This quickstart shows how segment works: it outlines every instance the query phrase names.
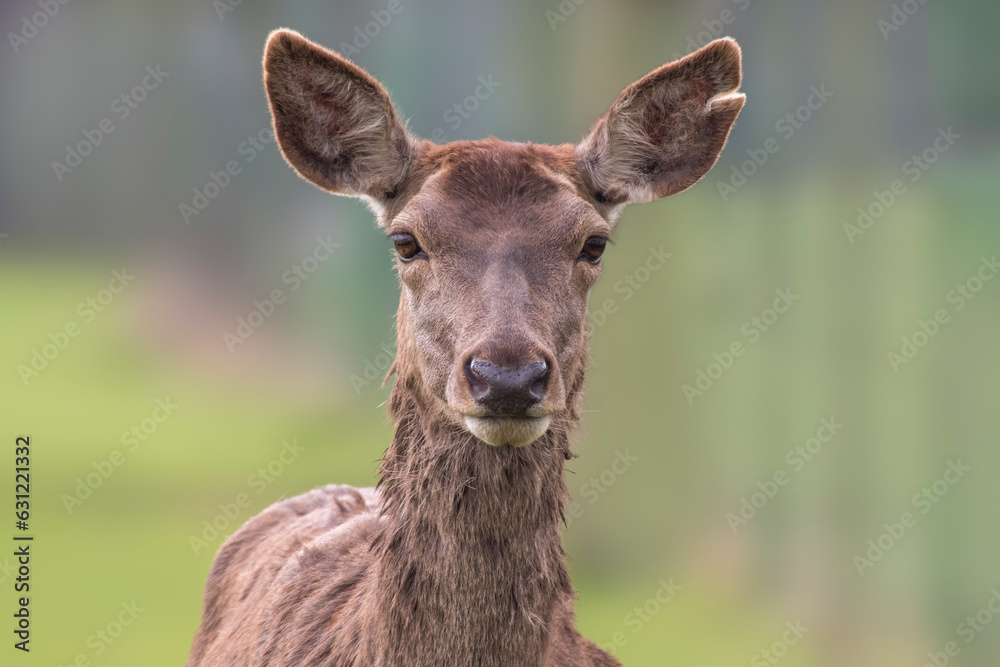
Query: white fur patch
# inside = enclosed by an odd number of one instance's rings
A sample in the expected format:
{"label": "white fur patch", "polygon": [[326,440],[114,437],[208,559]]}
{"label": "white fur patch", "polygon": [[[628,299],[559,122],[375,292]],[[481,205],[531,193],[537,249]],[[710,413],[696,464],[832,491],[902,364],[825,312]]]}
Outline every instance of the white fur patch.
{"label": "white fur patch", "polygon": [[551,417],[547,416],[539,418],[496,418],[465,416],[464,420],[467,427],[471,433],[481,440],[492,446],[510,445],[516,447],[523,447],[538,439],[547,431],[551,421]]}
{"label": "white fur patch", "polygon": [[357,195],[353,195],[365,203],[369,209],[377,219],[381,220],[386,208],[376,199],[370,196],[362,194]]}

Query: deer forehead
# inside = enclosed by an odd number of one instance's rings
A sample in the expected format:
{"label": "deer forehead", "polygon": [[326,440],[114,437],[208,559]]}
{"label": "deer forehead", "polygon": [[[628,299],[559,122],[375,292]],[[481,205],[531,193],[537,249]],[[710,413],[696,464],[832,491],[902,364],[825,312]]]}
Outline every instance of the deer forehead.
{"label": "deer forehead", "polygon": [[391,220],[384,221],[390,233],[405,232],[417,235],[426,251],[439,253],[451,250],[466,252],[477,249],[490,254],[509,253],[517,246],[523,256],[534,250],[550,252],[581,243],[588,235],[612,233],[611,225],[583,195],[573,175],[543,150],[554,153],[553,147],[486,141],[447,145],[444,156],[435,155],[428,158],[433,164],[429,174]]}

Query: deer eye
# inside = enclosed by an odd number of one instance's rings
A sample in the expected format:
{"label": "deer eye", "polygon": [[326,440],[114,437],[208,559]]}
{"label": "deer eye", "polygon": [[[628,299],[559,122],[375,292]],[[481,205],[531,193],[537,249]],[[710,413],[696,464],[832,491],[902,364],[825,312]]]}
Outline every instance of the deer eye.
{"label": "deer eye", "polygon": [[608,239],[600,236],[592,236],[586,241],[578,259],[587,261],[592,264],[598,264],[605,249]]}
{"label": "deer eye", "polygon": [[412,235],[403,233],[400,233],[391,235],[395,249],[400,259],[405,262],[413,261],[418,258],[426,258],[426,255]]}

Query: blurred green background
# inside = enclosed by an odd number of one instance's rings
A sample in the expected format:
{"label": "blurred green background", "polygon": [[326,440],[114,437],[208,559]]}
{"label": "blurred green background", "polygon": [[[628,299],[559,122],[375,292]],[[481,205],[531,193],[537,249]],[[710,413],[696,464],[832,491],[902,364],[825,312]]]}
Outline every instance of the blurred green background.
{"label": "blurred green background", "polygon": [[[997,2],[639,2],[429,2],[405,0],[385,23],[387,2],[74,1],[45,17],[38,1],[18,0],[0,8],[0,115],[0,436],[5,444],[1,503],[13,507],[13,438],[30,434],[33,451],[32,652],[27,657],[12,648],[13,556],[0,556],[3,664],[183,665],[199,616],[204,578],[223,536],[270,503],[329,482],[368,485],[391,434],[378,384],[392,349],[396,289],[387,242],[362,203],[325,194],[296,177],[273,146],[250,140],[270,124],[259,69],[266,34],[284,25],[336,50],[351,44],[353,59],[385,83],[416,135],[575,143],[628,82],[717,35],[733,35],[743,47],[746,105],[717,167],[690,192],[625,211],[590,303],[596,325],[586,407],[567,481],[580,510],[566,532],[582,631],[630,665],[921,666],[953,642],[951,665],[997,665],[1000,571],[998,412],[1000,285],[986,262],[1000,252],[1000,86]],[[231,353],[223,337],[276,287],[289,298]],[[340,245],[294,292],[281,276],[313,253],[320,237]],[[232,159],[240,169],[187,225],[181,212]],[[490,75],[501,85],[466,118],[449,111]],[[52,166],[89,135],[102,140],[69,171]],[[639,270],[659,247],[673,255],[658,272]],[[291,464],[275,464],[286,440],[305,448]],[[791,290],[795,304],[775,317],[776,290]],[[115,270],[133,276],[119,293],[105,292]],[[242,492],[252,501],[233,518],[223,514]],[[655,601],[663,583],[681,587],[667,603]],[[135,605],[128,627],[115,626],[123,605]],[[830,440],[821,419],[843,425]],[[916,525],[896,527],[908,511]]]}

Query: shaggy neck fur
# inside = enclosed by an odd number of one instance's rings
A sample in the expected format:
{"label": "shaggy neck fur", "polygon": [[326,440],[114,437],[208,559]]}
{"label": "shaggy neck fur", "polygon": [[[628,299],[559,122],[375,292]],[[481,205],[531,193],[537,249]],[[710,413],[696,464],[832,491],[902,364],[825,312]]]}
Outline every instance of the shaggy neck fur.
{"label": "shaggy neck fur", "polygon": [[401,345],[390,409],[397,430],[380,468],[384,527],[375,540],[374,590],[380,606],[376,619],[381,631],[370,633],[374,665],[472,665],[513,667],[542,664],[554,621],[571,602],[573,593],[565,566],[560,534],[566,490],[563,478],[563,464],[569,456],[568,427],[575,420],[574,409],[556,418],[546,435],[524,448],[490,447],[452,424],[421,393],[419,379],[406,362],[406,347]]}

